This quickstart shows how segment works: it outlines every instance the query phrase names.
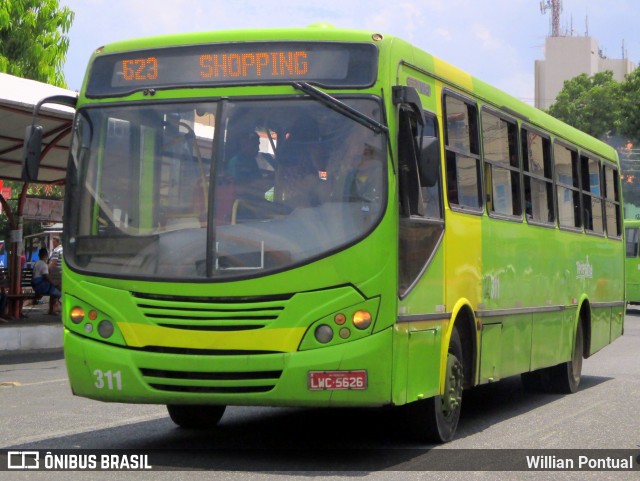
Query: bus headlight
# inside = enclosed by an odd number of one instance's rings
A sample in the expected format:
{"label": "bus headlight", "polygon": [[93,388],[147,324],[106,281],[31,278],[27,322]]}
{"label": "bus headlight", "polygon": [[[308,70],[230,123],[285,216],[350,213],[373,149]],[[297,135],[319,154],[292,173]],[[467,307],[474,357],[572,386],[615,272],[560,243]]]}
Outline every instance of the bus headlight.
{"label": "bus headlight", "polygon": [[368,311],[364,310],[357,310],[353,315],[352,320],[355,327],[361,330],[367,329],[371,324],[372,320],[372,316]]}
{"label": "bus headlight", "polygon": [[107,313],[82,300],[68,294],[64,299],[65,305],[72,306],[67,312],[63,313],[63,317],[65,328],[74,333],[82,335],[88,338],[120,345],[126,345],[123,335],[118,325],[118,322],[114,320],[113,313]]}
{"label": "bus headlight", "polygon": [[[342,344],[358,341],[374,334],[380,303],[380,297],[374,297],[366,300],[342,307],[321,317],[313,322],[303,336],[298,349],[302,351],[336,346]],[[115,324],[117,333],[120,325]]]}
{"label": "bus headlight", "polygon": [[84,320],[85,312],[83,308],[76,306],[71,309],[70,313],[70,317],[73,323],[78,324],[79,324]]}
{"label": "bus headlight", "polygon": [[325,344],[329,342],[333,339],[333,331],[331,327],[325,324],[320,324],[315,330],[315,337],[318,342]]}
{"label": "bus headlight", "polygon": [[104,338],[109,338],[114,332],[114,327],[111,321],[107,320],[104,320],[99,323],[98,328],[98,333]]}

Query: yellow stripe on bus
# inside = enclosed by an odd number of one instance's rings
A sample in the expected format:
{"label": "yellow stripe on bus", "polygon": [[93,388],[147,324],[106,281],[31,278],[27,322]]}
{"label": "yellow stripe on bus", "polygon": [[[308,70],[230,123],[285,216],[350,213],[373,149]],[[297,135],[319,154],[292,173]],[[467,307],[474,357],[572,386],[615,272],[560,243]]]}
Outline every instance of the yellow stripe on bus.
{"label": "yellow stripe on bus", "polygon": [[123,322],[117,324],[127,344],[132,347],[158,346],[165,347],[203,349],[250,350],[261,350],[285,352],[296,352],[306,328],[288,328],[262,329],[254,331],[223,332],[207,331],[183,331],[183,330],[150,325]]}
{"label": "yellow stripe on bus", "polygon": [[436,75],[442,78],[445,78],[457,85],[470,91],[473,90],[473,81],[472,76],[468,73],[438,58],[434,57],[434,66]]}

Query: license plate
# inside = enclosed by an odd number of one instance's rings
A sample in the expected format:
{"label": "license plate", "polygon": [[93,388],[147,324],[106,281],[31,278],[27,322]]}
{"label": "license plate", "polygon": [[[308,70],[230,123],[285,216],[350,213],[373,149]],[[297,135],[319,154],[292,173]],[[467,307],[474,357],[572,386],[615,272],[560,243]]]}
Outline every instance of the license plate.
{"label": "license plate", "polygon": [[310,390],[367,390],[367,370],[355,370],[353,371],[309,371],[308,376],[308,386]]}

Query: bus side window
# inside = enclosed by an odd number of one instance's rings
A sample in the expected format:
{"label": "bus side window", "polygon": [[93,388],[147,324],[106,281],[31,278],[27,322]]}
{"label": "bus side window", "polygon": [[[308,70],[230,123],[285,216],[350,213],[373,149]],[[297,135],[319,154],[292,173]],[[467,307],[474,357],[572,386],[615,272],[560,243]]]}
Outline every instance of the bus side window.
{"label": "bus side window", "polygon": [[531,130],[522,128],[521,135],[523,166],[525,202],[525,212],[527,221],[534,223],[555,224],[555,215],[553,197],[553,181],[550,142],[549,138]]}
{"label": "bus side window", "polygon": [[581,228],[583,224],[582,220],[580,186],[580,179],[579,158],[577,152],[557,143],[554,146],[554,162],[557,191],[558,219],[560,227],[575,229]]}
{"label": "bus side window", "polygon": [[638,256],[639,238],[639,228],[626,228],[626,258],[634,258]]}
{"label": "bus side window", "polygon": [[399,141],[400,191],[402,215],[406,217],[418,216],[425,218],[442,219],[442,213],[440,171],[440,146],[438,138],[435,118],[427,114],[423,120],[425,125],[421,126],[412,118],[408,112],[402,112],[400,120]]}
{"label": "bus side window", "polygon": [[478,132],[478,118],[476,105],[447,94],[444,98],[446,123],[445,128],[447,185],[448,200],[450,205],[467,211],[482,212],[483,208],[480,158]]}
{"label": "bus side window", "polygon": [[587,231],[599,234],[604,234],[604,226],[603,211],[602,194],[600,174],[600,161],[583,155],[580,157],[581,163],[582,191],[584,226]]}
{"label": "bus side window", "polygon": [[401,108],[399,121],[398,144],[398,176],[400,204],[399,259],[399,296],[404,297],[416,283],[426,268],[441,238],[444,228],[442,212],[440,161],[440,144],[435,116],[426,113],[422,127],[418,122],[414,112]]}
{"label": "bus side window", "polygon": [[621,212],[619,186],[619,175],[617,170],[607,165],[603,165],[603,178],[606,224],[607,233],[609,237],[620,237],[622,230]]}
{"label": "bus side window", "polygon": [[442,212],[440,163],[440,145],[435,117],[427,115],[424,119],[424,125],[421,137],[416,139],[419,145],[419,158],[418,167],[424,211],[425,217],[440,219],[443,218]]}
{"label": "bus side window", "polygon": [[503,119],[483,109],[481,116],[482,121],[483,155],[484,153],[487,200],[487,207],[490,213],[505,216],[521,218],[522,213],[521,200],[520,173],[520,165],[518,153],[517,134],[517,126],[514,122]]}

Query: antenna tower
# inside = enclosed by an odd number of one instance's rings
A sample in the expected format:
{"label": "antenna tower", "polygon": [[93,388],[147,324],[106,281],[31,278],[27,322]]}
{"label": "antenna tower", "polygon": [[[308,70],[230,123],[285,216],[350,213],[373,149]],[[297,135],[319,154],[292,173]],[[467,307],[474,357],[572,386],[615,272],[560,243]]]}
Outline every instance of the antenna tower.
{"label": "antenna tower", "polygon": [[560,37],[560,15],[562,11],[562,0],[541,0],[540,5],[540,12],[544,15],[549,8],[552,12],[551,25],[551,37]]}

